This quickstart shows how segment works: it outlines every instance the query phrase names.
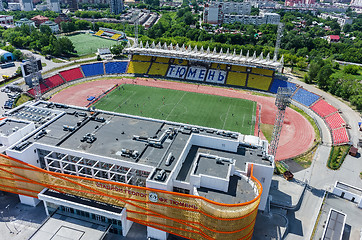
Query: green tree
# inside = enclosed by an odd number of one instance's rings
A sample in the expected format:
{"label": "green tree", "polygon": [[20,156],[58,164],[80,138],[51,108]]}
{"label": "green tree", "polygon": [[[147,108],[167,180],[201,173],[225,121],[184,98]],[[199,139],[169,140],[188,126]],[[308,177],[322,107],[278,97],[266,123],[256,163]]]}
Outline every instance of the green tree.
{"label": "green tree", "polygon": [[16,59],[20,61],[24,59],[23,53],[18,49],[17,49],[13,51],[13,54],[15,58]]}
{"label": "green tree", "polygon": [[327,64],[323,66],[318,73],[316,78],[318,86],[322,89],[325,90],[327,89],[329,80],[331,75],[332,75],[333,71],[332,66],[329,64]]}
{"label": "green tree", "polygon": [[359,67],[354,65],[348,65],[343,68],[343,72],[347,74],[357,75],[358,73]]}

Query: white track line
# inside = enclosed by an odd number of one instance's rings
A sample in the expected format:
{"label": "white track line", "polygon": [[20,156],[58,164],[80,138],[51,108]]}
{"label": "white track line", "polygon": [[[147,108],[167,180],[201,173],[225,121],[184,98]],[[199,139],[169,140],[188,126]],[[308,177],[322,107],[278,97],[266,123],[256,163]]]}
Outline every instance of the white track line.
{"label": "white track line", "polygon": [[175,105],[169,113],[165,119],[166,121],[176,107],[177,105],[178,107],[178,105],[182,100],[183,99],[187,92],[186,91],[183,95]]}
{"label": "white track line", "polygon": [[232,105],[229,105],[228,110],[226,114],[226,115],[222,129],[224,129],[228,116],[231,106]]}

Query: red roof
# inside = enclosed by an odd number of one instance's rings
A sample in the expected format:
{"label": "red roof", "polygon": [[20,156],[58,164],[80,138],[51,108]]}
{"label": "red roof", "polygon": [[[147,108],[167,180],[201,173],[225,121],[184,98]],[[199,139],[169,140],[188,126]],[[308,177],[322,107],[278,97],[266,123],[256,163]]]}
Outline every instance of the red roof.
{"label": "red roof", "polygon": [[32,18],[30,19],[34,21],[35,20],[44,20],[48,21],[50,19],[44,16],[38,15],[36,16],[35,16]]}
{"label": "red roof", "polygon": [[330,39],[333,40],[340,40],[340,36],[338,35],[329,35]]}

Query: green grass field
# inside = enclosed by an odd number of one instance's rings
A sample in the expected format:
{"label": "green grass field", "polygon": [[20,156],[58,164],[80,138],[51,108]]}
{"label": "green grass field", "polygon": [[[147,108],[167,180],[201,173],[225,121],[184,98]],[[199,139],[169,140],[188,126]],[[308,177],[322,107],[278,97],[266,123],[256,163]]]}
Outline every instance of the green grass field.
{"label": "green grass field", "polygon": [[80,56],[89,54],[94,53],[96,53],[98,48],[108,48],[112,46],[117,44],[117,42],[112,40],[100,38],[101,37],[96,37],[90,34],[77,34],[75,35],[67,36],[72,42],[78,55]]}
{"label": "green grass field", "polygon": [[134,85],[122,85],[97,102],[94,106],[99,109],[159,119],[192,124],[220,129],[235,131],[245,134],[254,135],[256,108],[256,102],[247,100],[216,96],[159,88]]}

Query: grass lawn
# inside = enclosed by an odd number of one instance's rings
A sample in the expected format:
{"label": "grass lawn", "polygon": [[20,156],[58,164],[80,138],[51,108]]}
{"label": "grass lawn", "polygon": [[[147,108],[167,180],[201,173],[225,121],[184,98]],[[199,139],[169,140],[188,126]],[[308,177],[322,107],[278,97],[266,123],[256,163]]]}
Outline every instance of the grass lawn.
{"label": "grass lawn", "polygon": [[254,133],[256,109],[256,102],[246,100],[188,92],[159,88],[150,87],[135,85],[122,85],[104,97],[94,105],[96,108],[111,111],[160,119],[222,129],[240,132],[244,134],[253,135]]}
{"label": "grass lawn", "polygon": [[28,101],[34,99],[24,94],[21,94],[21,95],[16,101],[15,105],[16,107],[19,106],[24,103]]}
{"label": "grass lawn", "polygon": [[77,35],[73,35],[67,36],[72,42],[78,55],[81,56],[96,53],[98,48],[108,48],[112,46],[117,44],[117,41],[106,39],[100,37],[96,37],[92,35],[88,34],[75,34]]}

